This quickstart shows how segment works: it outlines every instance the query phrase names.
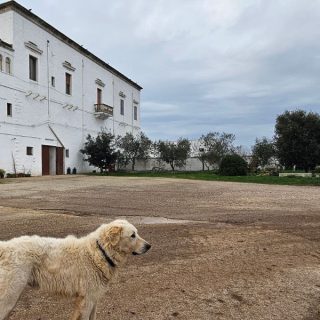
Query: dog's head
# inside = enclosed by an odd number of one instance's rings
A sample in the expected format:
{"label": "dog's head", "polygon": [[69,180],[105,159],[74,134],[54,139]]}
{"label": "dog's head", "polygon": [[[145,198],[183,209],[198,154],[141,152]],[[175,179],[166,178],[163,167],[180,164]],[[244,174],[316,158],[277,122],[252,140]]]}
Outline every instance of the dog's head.
{"label": "dog's head", "polygon": [[99,238],[99,242],[104,246],[108,247],[108,246],[119,252],[129,254],[137,255],[142,254],[146,252],[151,248],[150,244],[139,236],[136,228],[126,220],[116,220],[101,227]]}

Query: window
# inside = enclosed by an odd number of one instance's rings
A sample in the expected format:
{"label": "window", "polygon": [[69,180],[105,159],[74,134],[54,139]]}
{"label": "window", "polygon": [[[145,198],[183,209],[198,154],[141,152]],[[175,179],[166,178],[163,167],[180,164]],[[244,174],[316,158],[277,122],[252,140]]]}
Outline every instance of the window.
{"label": "window", "polygon": [[65,153],[66,158],[69,158],[69,149],[67,149],[66,148]]}
{"label": "window", "polygon": [[122,99],[120,99],[120,114],[123,115],[124,115],[124,100]]}
{"label": "window", "polygon": [[29,55],[29,79],[34,80],[32,81],[37,81],[38,79],[38,74],[37,76],[38,68],[38,59],[36,57]]}
{"label": "window", "polygon": [[68,73],[65,73],[66,85],[66,94],[71,95],[72,87],[72,75]]}
{"label": "window", "polygon": [[12,104],[11,103],[7,103],[7,116],[13,117],[12,116]]}
{"label": "window", "polygon": [[102,90],[98,88],[97,89],[97,104],[101,104],[102,102]]}
{"label": "window", "polygon": [[51,78],[51,86],[54,87],[55,87],[55,78],[53,75]]}
{"label": "window", "polygon": [[137,111],[137,106],[134,106],[134,120],[137,120],[137,115],[138,111],[137,113],[138,109]]}
{"label": "window", "polygon": [[11,60],[8,56],[5,61],[5,69],[6,73],[11,74]]}
{"label": "window", "polygon": [[0,71],[3,71],[3,58],[1,54],[0,55]]}
{"label": "window", "polygon": [[33,147],[26,147],[26,153],[28,156],[32,156],[33,154]]}

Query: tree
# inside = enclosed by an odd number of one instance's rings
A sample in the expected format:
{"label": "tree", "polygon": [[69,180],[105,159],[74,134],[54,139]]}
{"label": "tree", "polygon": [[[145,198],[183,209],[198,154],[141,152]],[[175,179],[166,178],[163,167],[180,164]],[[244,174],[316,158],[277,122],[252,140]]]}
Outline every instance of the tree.
{"label": "tree", "polygon": [[190,150],[191,146],[190,141],[187,139],[179,138],[177,142],[159,141],[157,145],[157,147],[160,159],[170,165],[172,169],[174,172],[176,167],[183,167],[186,163],[186,161],[190,154]]}
{"label": "tree", "polygon": [[287,167],[291,168],[295,166],[299,169],[307,171],[314,169],[317,164],[319,164],[320,158],[320,115],[317,113],[307,112],[303,110],[297,110],[295,111],[286,111],[277,117],[275,128],[275,141],[277,150],[277,154],[281,164]]}
{"label": "tree", "polygon": [[215,165],[219,166],[222,159],[225,155],[233,153],[234,149],[233,143],[235,139],[235,135],[233,134],[222,132],[223,133],[215,132],[210,132],[205,135],[202,135],[199,140],[202,147],[203,148],[199,148],[198,159],[202,162],[203,170],[205,165],[207,167]]}
{"label": "tree", "polygon": [[246,146],[240,145],[238,146],[236,146],[232,148],[232,153],[237,154],[240,156],[245,159],[249,156],[250,152],[248,148]]}
{"label": "tree", "polygon": [[247,175],[248,167],[247,162],[240,156],[236,154],[230,154],[232,155],[227,155],[222,159],[219,171],[220,175],[229,176],[243,176]]}
{"label": "tree", "polygon": [[132,171],[136,170],[135,169],[135,165],[137,160],[141,160],[145,161],[149,158],[150,150],[152,143],[150,139],[142,132],[139,132],[136,136],[131,133],[126,133],[126,135],[122,137],[118,136],[116,144],[120,150],[121,156],[120,154],[121,163],[124,165],[131,163]]}
{"label": "tree", "polygon": [[265,137],[264,137],[260,139],[256,138],[255,144],[252,148],[252,157],[251,161],[256,167],[260,166],[264,167],[270,164],[271,159],[275,157],[276,153],[274,141],[269,139]]}
{"label": "tree", "polygon": [[209,171],[210,165],[209,156],[208,152],[205,151],[204,148],[199,148],[199,153],[198,151],[197,157],[200,161],[202,164],[202,171],[206,170],[205,169],[206,167]]}
{"label": "tree", "polygon": [[115,163],[117,158],[117,154],[114,143],[114,136],[110,133],[102,131],[94,138],[89,134],[86,139],[87,140],[84,145],[84,148],[80,150],[81,153],[87,156],[84,160],[88,162],[91,165],[99,168],[101,172],[109,170]]}

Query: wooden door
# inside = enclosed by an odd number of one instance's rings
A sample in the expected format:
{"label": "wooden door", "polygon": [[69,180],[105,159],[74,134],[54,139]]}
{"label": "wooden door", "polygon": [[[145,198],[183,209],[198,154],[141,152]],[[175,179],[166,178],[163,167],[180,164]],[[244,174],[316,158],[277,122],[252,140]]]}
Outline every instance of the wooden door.
{"label": "wooden door", "polygon": [[102,90],[98,88],[97,89],[97,104],[101,104],[102,102]]}
{"label": "wooden door", "polygon": [[42,145],[42,175],[49,175],[50,173],[50,165],[49,152],[49,148],[51,147],[44,145]]}
{"label": "wooden door", "polygon": [[64,174],[64,148],[62,147],[56,147],[56,173],[57,175],[61,175]]}

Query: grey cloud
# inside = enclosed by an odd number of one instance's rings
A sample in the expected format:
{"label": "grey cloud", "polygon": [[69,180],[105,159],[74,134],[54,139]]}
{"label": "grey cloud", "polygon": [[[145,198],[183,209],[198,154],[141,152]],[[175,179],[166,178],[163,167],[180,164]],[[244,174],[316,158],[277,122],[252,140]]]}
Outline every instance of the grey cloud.
{"label": "grey cloud", "polygon": [[238,144],[251,145],[257,136],[272,136],[276,116],[289,108],[302,107],[309,111],[320,111],[320,94],[319,85],[320,63],[320,1],[281,0],[174,0],[134,0],[94,0],[90,2],[79,0],[75,7],[73,1],[64,1],[62,10],[61,2],[50,0],[41,1],[21,0],[21,3],[75,40],[143,86],[141,110],[143,130],[153,138],[175,139],[180,136],[195,138],[212,129],[236,133]]}

